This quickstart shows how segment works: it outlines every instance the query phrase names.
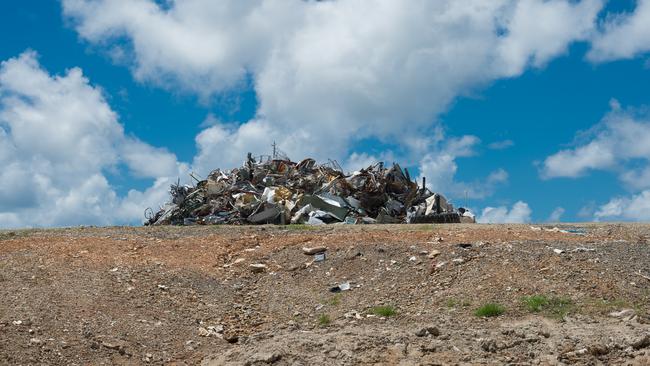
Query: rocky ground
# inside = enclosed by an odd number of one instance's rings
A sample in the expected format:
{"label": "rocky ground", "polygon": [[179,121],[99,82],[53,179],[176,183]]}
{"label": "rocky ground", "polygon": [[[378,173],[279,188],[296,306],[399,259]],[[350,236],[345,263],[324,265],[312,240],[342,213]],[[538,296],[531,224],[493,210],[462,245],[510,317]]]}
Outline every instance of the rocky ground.
{"label": "rocky ground", "polygon": [[[245,227],[74,228],[50,230],[0,231],[0,365],[52,364],[79,365],[93,364],[260,365],[345,365],[370,364],[399,365],[488,364],[544,365],[567,364],[599,364],[650,365],[650,225],[587,224],[560,226],[566,233],[549,226],[510,225],[428,225]],[[327,246],[326,259],[318,263],[301,248]],[[491,302],[495,307],[477,315],[478,309]]]}

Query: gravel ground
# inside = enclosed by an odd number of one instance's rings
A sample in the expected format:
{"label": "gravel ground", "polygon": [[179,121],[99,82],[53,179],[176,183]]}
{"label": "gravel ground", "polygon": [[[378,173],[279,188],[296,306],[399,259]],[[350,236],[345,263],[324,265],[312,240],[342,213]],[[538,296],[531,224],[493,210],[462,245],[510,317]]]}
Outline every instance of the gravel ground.
{"label": "gravel ground", "polygon": [[[508,225],[422,225],[246,227],[153,227],[77,228],[45,230],[0,231],[0,364],[62,364],[289,365],[333,365],[382,364],[386,365],[513,364],[519,365],[598,364],[650,365],[650,224],[584,224],[559,226],[571,232],[561,232],[550,226]],[[301,248],[327,246],[325,262],[315,262]],[[477,316],[476,310],[492,302],[502,313],[491,317]],[[349,282],[351,289],[335,293],[331,290]],[[250,264],[266,265],[255,271]]]}

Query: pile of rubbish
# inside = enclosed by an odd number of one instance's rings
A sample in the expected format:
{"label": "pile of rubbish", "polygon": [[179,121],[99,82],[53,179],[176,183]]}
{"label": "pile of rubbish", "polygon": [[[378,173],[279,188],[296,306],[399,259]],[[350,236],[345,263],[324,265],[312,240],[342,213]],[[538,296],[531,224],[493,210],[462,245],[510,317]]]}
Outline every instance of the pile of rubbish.
{"label": "pile of rubbish", "polygon": [[199,180],[195,186],[175,184],[170,188],[171,202],[167,203],[156,213],[148,208],[145,214],[147,220],[145,225],[244,224],[306,224],[315,225],[336,223],[357,224],[388,223],[448,223],[475,222],[473,214],[462,208],[456,209],[441,195],[426,189],[424,178],[421,186],[412,180],[407,169],[403,169],[397,164],[385,167],[383,163],[378,163],[347,175],[334,160],[320,165],[313,159],[309,158],[296,163],[285,157],[267,156],[256,159],[249,153],[242,167],[229,171],[213,170],[205,180]]}

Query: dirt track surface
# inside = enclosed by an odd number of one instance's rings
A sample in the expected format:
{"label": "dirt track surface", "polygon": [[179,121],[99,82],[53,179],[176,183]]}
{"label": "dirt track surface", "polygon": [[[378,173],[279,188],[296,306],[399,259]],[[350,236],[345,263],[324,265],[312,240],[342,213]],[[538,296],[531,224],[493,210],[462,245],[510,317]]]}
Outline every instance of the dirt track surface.
{"label": "dirt track surface", "polygon": [[[539,365],[574,364],[650,365],[650,225],[591,224],[565,227],[579,232],[569,233],[534,229],[527,225],[432,225],[293,227],[206,227],[88,228],[18,231],[0,231],[0,364],[70,364],[337,365],[374,364],[394,365],[495,364]],[[490,318],[475,316],[476,309],[489,302],[503,305],[505,313]],[[313,257],[303,254],[302,247],[327,246],[326,261],[312,263]],[[522,299],[537,294],[549,302],[532,312]],[[397,312],[391,316],[375,315],[372,309],[386,305]],[[352,289],[332,294],[331,288],[348,281]],[[249,264],[266,264],[264,271],[254,274]]]}

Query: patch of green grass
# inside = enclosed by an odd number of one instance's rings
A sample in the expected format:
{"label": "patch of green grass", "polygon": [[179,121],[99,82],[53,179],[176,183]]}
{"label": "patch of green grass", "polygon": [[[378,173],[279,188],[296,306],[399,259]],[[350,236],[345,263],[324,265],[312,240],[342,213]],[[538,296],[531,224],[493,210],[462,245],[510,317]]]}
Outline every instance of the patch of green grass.
{"label": "patch of green grass", "polygon": [[549,301],[547,297],[543,295],[534,295],[532,296],[528,296],[523,298],[522,300],[527,309],[532,312],[539,312],[549,304]]}
{"label": "patch of green grass", "polygon": [[388,317],[392,316],[396,314],[396,310],[393,306],[387,305],[385,306],[377,306],[370,309],[370,313],[377,315],[377,316]]}
{"label": "patch of green grass", "polygon": [[314,225],[300,224],[290,224],[288,225],[282,226],[281,228],[289,230],[302,231],[310,230],[314,230],[318,229],[318,226]]}
{"label": "patch of green grass", "polygon": [[504,313],[505,309],[502,305],[494,303],[488,303],[478,308],[474,313],[476,316],[481,317],[493,317],[498,316]]}
{"label": "patch of green grass", "polygon": [[328,326],[331,322],[329,315],[325,314],[321,314],[318,319],[318,324],[322,327],[324,327]]}
{"label": "patch of green grass", "polygon": [[461,300],[456,299],[452,298],[448,298],[446,302],[446,306],[449,308],[463,307],[467,307],[471,306],[471,302],[470,301],[465,299]]}
{"label": "patch of green grass", "polygon": [[549,300],[545,310],[551,317],[561,320],[570,312],[574,309],[574,305],[571,299],[567,297],[554,297]]}
{"label": "patch of green grass", "polygon": [[571,299],[567,297],[548,297],[544,295],[531,295],[533,296],[524,297],[522,301],[527,310],[531,312],[542,312],[547,316],[561,320],[571,311],[574,309],[574,305]]}
{"label": "patch of green grass", "polygon": [[329,305],[336,306],[340,304],[341,300],[341,294],[335,294],[328,302]]}

